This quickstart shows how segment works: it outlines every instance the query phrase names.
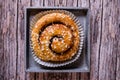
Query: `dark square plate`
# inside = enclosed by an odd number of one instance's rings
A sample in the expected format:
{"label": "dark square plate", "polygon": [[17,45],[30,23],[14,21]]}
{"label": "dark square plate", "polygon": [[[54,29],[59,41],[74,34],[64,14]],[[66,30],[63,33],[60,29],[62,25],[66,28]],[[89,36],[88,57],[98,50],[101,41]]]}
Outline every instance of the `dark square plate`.
{"label": "dark square plate", "polygon": [[[90,70],[90,32],[89,17],[89,10],[88,8],[68,7],[29,7],[25,8],[25,45],[26,43],[25,50],[26,48],[25,53],[25,66],[26,64],[25,68],[27,72],[89,72]],[[77,17],[78,17],[81,23],[81,24],[84,28],[85,35],[83,48],[82,53],[80,56],[78,61],[77,62],[67,66],[67,67],[54,68],[50,68],[41,66],[37,63],[35,62],[33,58],[32,53],[30,46],[29,37],[30,21],[31,20],[33,16],[42,11],[51,10],[56,10],[54,9],[61,10],[66,10],[71,12]]]}

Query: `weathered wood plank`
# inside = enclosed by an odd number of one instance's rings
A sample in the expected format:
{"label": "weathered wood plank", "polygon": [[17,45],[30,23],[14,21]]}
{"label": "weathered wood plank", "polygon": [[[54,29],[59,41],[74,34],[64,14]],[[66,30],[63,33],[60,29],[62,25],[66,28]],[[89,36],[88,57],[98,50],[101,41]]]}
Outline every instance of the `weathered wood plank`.
{"label": "weathered wood plank", "polygon": [[[43,80],[72,80],[72,75],[67,73],[45,73],[44,76]],[[73,80],[75,80],[74,78]]]}
{"label": "weathered wood plank", "polygon": [[2,13],[3,3],[4,2],[0,1],[0,60],[1,58],[0,63],[0,79],[4,80],[2,79],[4,79],[4,49],[3,44],[4,46],[4,42],[3,39],[4,41],[3,36],[3,31],[2,22],[3,24],[2,19]]}
{"label": "weathered wood plank", "polygon": [[119,46],[118,48],[118,45],[119,37],[118,37],[120,32],[117,31],[119,30],[118,21],[117,8],[118,0],[103,0],[103,8],[104,6],[103,11],[102,26],[102,35],[101,39],[102,39],[101,43],[100,54],[99,73],[99,80],[115,80],[116,78],[116,72],[117,58],[117,54],[120,54],[118,53],[120,48]]}
{"label": "weathered wood plank", "polygon": [[66,2],[66,6],[69,7],[77,7],[77,4],[78,0],[67,0]]}
{"label": "weathered wood plank", "polygon": [[50,6],[54,6],[56,0],[44,0],[43,5],[47,7],[47,6],[52,7]]}
{"label": "weathered wood plank", "polygon": [[81,77],[81,73],[79,73],[73,72],[75,73],[71,73],[71,78],[72,76],[71,80],[82,80]]}
{"label": "weathered wood plank", "polygon": [[117,14],[115,15],[118,15],[118,19],[117,22],[118,20],[117,27],[118,28],[117,31],[118,36],[117,34],[118,39],[115,41],[119,42],[116,44],[119,44],[115,47],[117,47],[117,52],[118,50],[117,55],[117,64],[116,69],[117,67],[116,72],[116,80],[120,80],[120,34],[119,36],[120,32],[120,0],[118,0],[117,5],[116,3],[117,7]]}
{"label": "weathered wood plank", "polygon": [[1,71],[5,71],[3,73],[4,79],[3,78],[3,77],[1,78],[4,80],[11,80],[9,79],[14,80],[16,80],[16,59],[17,49],[17,45],[16,40],[17,42],[16,31],[17,27],[16,26],[16,16],[17,18],[16,9],[17,1],[15,0],[13,1],[6,0],[2,1],[2,19],[1,24],[2,22],[1,26],[3,30],[2,31],[3,44],[4,45],[0,46],[4,48],[4,56],[1,57],[3,58],[0,58],[1,59],[3,60],[2,64],[3,70]]}
{"label": "weathered wood plank", "polygon": [[4,51],[4,33],[3,35],[4,31],[4,27],[3,29],[4,24],[4,20],[5,14],[3,14],[5,11],[4,5],[5,7],[5,1],[0,1],[0,79],[4,79],[4,72],[5,74],[4,70],[5,66],[4,59],[4,54],[5,56]]}
{"label": "weathered wood plank", "polygon": [[90,26],[91,30],[90,28],[91,32],[91,38],[90,36],[91,40],[91,66],[90,79],[93,80],[98,80],[99,78],[99,56],[100,52],[98,51],[100,51],[101,41],[101,32],[102,24],[101,26],[102,22],[101,24],[102,16],[102,0],[97,1],[99,0],[90,0],[90,7],[91,11],[90,16],[91,14],[90,19]]}
{"label": "weathered wood plank", "polygon": [[[17,20],[18,18],[17,22],[17,26],[18,26],[17,30],[17,34],[18,42],[17,40],[18,45],[18,49],[16,50],[18,50],[17,59],[17,65],[16,63],[17,67],[17,77],[16,75],[17,79],[18,80],[25,80],[25,76],[27,80],[30,80],[32,76],[35,76],[33,74],[29,73],[25,74],[25,65],[24,60],[25,62],[25,55],[24,57],[25,53],[24,54],[25,50],[25,47],[24,49],[25,43],[24,45],[25,39],[24,38],[25,34],[24,36],[25,32],[24,23],[25,16],[24,15],[24,9],[26,6],[30,6],[30,0],[19,0],[18,3],[18,8],[17,13],[18,15]],[[26,77],[26,76],[30,76],[31,77]],[[34,80],[33,78],[32,80]]]}
{"label": "weathered wood plank", "polygon": [[54,3],[55,3],[54,6],[65,7],[67,3],[66,4],[67,0],[55,0]]}
{"label": "weathered wood plank", "polygon": [[83,72],[82,74],[81,72],[80,79],[81,80],[90,80],[90,74],[87,72]]}
{"label": "weathered wood plank", "polygon": [[43,0],[32,0],[31,2],[32,6],[37,6],[38,7],[43,6]]}
{"label": "weathered wood plank", "polygon": [[79,8],[80,7],[85,7],[89,8],[89,0],[78,0],[77,4]]}
{"label": "weathered wood plank", "polygon": [[[25,79],[23,79],[23,80],[38,80],[38,79],[36,79],[35,73],[31,73],[31,72],[26,73]],[[19,79],[18,79],[19,80]],[[21,80],[22,80],[22,79]]]}

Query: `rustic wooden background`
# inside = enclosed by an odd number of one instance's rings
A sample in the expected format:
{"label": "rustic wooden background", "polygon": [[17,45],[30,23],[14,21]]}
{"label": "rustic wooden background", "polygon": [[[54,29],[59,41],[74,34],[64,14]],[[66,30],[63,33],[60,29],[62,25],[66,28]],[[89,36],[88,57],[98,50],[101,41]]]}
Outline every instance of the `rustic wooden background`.
{"label": "rustic wooden background", "polygon": [[[120,80],[120,0],[0,0],[0,80]],[[90,33],[91,41],[91,69],[90,73],[26,73],[24,67],[25,67],[24,62],[25,57],[24,56],[24,45],[25,40],[24,35],[25,35],[24,28],[24,8],[27,6],[44,6],[48,7],[50,6],[57,7],[61,6],[64,7],[68,6],[69,7],[89,7],[91,11],[90,21],[91,35]]]}

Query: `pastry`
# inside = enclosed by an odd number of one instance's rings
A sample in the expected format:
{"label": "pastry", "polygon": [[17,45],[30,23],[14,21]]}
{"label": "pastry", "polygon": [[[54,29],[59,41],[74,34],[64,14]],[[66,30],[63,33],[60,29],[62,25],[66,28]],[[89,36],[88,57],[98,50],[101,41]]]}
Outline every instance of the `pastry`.
{"label": "pastry", "polygon": [[51,13],[46,14],[39,18],[31,29],[31,42],[32,48],[34,52],[35,55],[40,59],[44,61],[50,61],[55,62],[66,61],[71,59],[76,55],[79,48],[80,39],[78,26],[75,22],[70,16],[63,13],[55,12]]}

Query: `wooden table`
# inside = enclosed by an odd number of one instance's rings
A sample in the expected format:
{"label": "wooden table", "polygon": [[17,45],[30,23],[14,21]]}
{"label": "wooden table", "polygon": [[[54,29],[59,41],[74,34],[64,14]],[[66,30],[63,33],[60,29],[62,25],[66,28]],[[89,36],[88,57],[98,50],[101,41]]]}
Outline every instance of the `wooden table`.
{"label": "wooden table", "polygon": [[[0,0],[0,80],[120,80],[120,0]],[[25,57],[24,54],[24,49],[25,51],[24,44],[25,40],[24,35],[25,35],[24,28],[24,8],[27,6],[43,6],[47,7],[52,6],[56,7],[54,6],[60,7],[58,6],[67,7],[65,6],[74,7],[89,7],[91,11],[90,22],[91,31],[90,35],[91,39],[91,69],[90,73],[26,73],[24,67],[25,67],[24,62]]]}

